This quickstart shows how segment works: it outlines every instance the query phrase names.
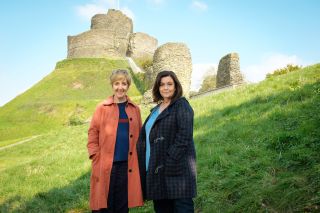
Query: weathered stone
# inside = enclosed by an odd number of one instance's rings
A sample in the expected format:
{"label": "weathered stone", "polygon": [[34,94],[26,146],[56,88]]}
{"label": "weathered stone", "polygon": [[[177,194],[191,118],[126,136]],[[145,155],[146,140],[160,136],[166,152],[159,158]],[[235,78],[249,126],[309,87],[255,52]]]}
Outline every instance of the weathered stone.
{"label": "weathered stone", "polygon": [[157,47],[158,43],[157,39],[149,35],[144,33],[139,32],[137,33],[132,33],[130,36],[128,50],[127,55],[135,59],[152,60],[153,58],[154,53]]}
{"label": "weathered stone", "polygon": [[133,25],[132,20],[121,12],[121,11],[113,9],[109,9],[107,13],[108,14],[97,14],[92,17],[91,22],[91,29],[103,29],[117,32],[117,34],[123,35],[127,35],[133,32]]}
{"label": "weathered stone", "polygon": [[76,36],[68,36],[68,58],[89,58],[112,57],[124,57],[126,54],[128,39],[126,38],[120,37],[116,35],[109,31],[100,29],[101,30],[92,30],[88,31]]}
{"label": "weathered stone", "polygon": [[146,68],[145,69],[145,78],[144,82],[146,86],[147,89],[152,89],[155,79],[155,76],[153,74],[153,67],[151,66]]}
{"label": "weathered stone", "polygon": [[188,48],[185,44],[181,43],[167,43],[160,46],[155,52],[153,59],[153,82],[156,76],[160,71],[169,70],[175,72],[183,88],[183,92],[185,97],[189,97],[189,93],[191,81],[192,65],[192,61],[190,52]]}
{"label": "weathered stone", "polygon": [[243,81],[243,76],[240,71],[240,67],[239,56],[237,53],[231,53],[221,58],[219,64],[218,68],[217,75],[216,87],[218,88],[227,86],[231,85],[235,85],[242,84],[244,80]]}
{"label": "weathered stone", "polygon": [[111,9],[113,10],[108,10],[108,14],[99,14],[95,15],[92,19],[91,30],[88,31],[75,36],[68,36],[68,54],[67,58],[85,58],[114,57],[122,57],[126,56],[129,41],[129,37],[133,30],[132,20],[126,16],[120,11],[115,10]]}
{"label": "weathered stone", "polygon": [[142,101],[142,104],[147,105],[154,102],[153,101],[152,89],[151,89],[149,90],[148,90],[144,93]]}

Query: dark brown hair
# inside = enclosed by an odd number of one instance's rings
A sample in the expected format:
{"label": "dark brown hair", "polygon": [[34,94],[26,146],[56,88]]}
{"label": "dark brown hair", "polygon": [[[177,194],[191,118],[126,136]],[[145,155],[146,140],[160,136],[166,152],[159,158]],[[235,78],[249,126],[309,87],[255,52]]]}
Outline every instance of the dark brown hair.
{"label": "dark brown hair", "polygon": [[171,98],[171,102],[175,101],[176,100],[182,96],[183,92],[183,90],[181,84],[178,79],[176,75],[173,71],[163,71],[159,72],[156,78],[152,91],[153,96],[153,100],[156,102],[163,100],[163,97],[161,95],[159,90],[161,82],[161,78],[169,76],[173,79],[175,87],[175,91],[173,97]]}

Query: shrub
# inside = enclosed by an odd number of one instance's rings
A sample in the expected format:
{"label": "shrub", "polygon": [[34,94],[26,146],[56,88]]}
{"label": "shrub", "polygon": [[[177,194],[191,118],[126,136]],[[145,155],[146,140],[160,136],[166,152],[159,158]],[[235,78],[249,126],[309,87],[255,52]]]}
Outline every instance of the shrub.
{"label": "shrub", "polygon": [[84,124],[85,122],[81,117],[76,115],[73,115],[69,117],[69,122],[68,122],[70,126],[75,126]]}
{"label": "shrub", "polygon": [[273,76],[281,75],[286,74],[290,72],[292,72],[298,70],[302,68],[302,66],[295,65],[291,64],[288,64],[286,67],[278,69],[274,71],[272,72],[274,73],[268,73],[266,76],[266,78],[269,78]]}
{"label": "shrub", "polygon": [[74,110],[69,117],[68,124],[68,125],[73,126],[81,125],[85,123],[86,123],[84,117],[83,113],[85,110],[86,109],[82,106],[78,104],[77,103]]}
{"label": "shrub", "polygon": [[153,64],[152,58],[146,57],[143,58],[135,59],[136,63],[143,69],[146,70],[147,68],[152,66]]}
{"label": "shrub", "polygon": [[199,92],[203,92],[213,89],[217,88],[216,87],[216,75],[209,75],[207,76],[206,76],[201,85],[201,89],[200,87]]}

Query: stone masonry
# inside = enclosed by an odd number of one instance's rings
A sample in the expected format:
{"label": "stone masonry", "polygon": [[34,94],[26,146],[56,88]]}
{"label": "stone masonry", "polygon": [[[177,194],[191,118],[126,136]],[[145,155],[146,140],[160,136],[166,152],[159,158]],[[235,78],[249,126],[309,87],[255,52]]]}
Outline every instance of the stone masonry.
{"label": "stone masonry", "polygon": [[136,59],[143,57],[152,58],[157,45],[157,39],[154,38],[144,33],[133,33],[133,24],[131,19],[118,10],[111,9],[105,14],[98,14],[92,17],[91,22],[91,28],[90,30],[75,36],[68,36],[68,53],[67,58],[90,58],[113,57],[124,57],[128,55]]}
{"label": "stone masonry", "polygon": [[128,34],[132,33],[133,29],[133,25],[132,20],[121,12],[121,11],[113,9],[109,9],[111,10],[108,10],[107,14],[97,14],[92,17],[91,24],[91,29],[104,29],[115,32],[119,35],[126,36],[128,36]]}
{"label": "stone masonry", "polygon": [[189,97],[189,93],[191,81],[192,65],[191,55],[189,49],[185,44],[181,43],[167,43],[160,46],[155,52],[153,59],[153,67],[152,76],[154,82],[157,74],[161,71],[165,70],[169,70],[175,72],[178,78],[182,85],[183,89],[183,93],[185,97]]}
{"label": "stone masonry", "polygon": [[[190,52],[187,46],[183,43],[175,43],[169,42],[157,48],[158,43],[157,39],[145,33],[139,32],[133,34],[133,24],[131,19],[118,10],[109,9],[107,14],[98,14],[92,17],[91,22],[91,29],[75,36],[68,36],[68,53],[67,58],[105,58],[124,57],[128,56],[138,60],[153,60],[152,66],[146,68],[146,77],[148,88],[151,88],[158,73],[164,70],[170,70],[175,72],[181,83],[183,88],[184,96],[188,98],[190,89],[192,68],[192,61]],[[243,84],[244,79],[240,71],[239,55],[236,53],[231,53],[221,58],[219,64],[217,73],[216,86],[218,88],[233,85]]]}
{"label": "stone masonry", "polygon": [[85,32],[75,36],[68,36],[68,54],[67,58],[83,58],[90,57],[88,58],[109,57],[122,57],[126,56],[127,49],[129,40],[129,37],[133,30],[132,20],[126,16],[120,11],[114,10],[108,10],[108,14],[98,14],[94,16],[91,21],[91,30]]}
{"label": "stone masonry", "polygon": [[139,32],[137,33],[132,33],[130,36],[128,50],[127,55],[132,58],[137,59],[141,58],[147,60],[151,60],[153,59],[153,55],[157,47],[158,43],[157,39],[152,37],[145,33]]}
{"label": "stone masonry", "polygon": [[68,36],[68,58],[97,58],[110,56],[113,57],[122,57],[126,55],[129,41],[129,37],[133,30],[132,20],[126,16],[120,11],[116,10],[108,10],[108,14],[98,14],[92,17],[91,22],[91,30],[88,31],[75,36]]}
{"label": "stone masonry", "polygon": [[225,87],[225,86],[242,84],[244,80],[242,75],[240,71],[240,67],[239,56],[237,53],[230,53],[220,59],[218,67],[216,83],[216,88]]}

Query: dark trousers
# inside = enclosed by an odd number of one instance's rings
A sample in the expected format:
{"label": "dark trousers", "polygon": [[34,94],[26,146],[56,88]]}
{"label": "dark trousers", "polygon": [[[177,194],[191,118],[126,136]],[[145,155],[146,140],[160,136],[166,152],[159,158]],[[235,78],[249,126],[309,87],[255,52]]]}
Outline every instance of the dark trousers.
{"label": "dark trousers", "polygon": [[108,199],[108,208],[106,209],[94,210],[91,212],[96,213],[127,213],[129,212],[128,205],[128,177],[127,173],[128,167],[128,162],[126,161],[116,161],[118,162],[113,162],[113,163],[110,180]]}
{"label": "dark trousers", "polygon": [[158,213],[194,213],[194,204],[192,198],[182,198],[178,199],[167,199],[157,200],[153,200],[154,208],[155,212]]}

